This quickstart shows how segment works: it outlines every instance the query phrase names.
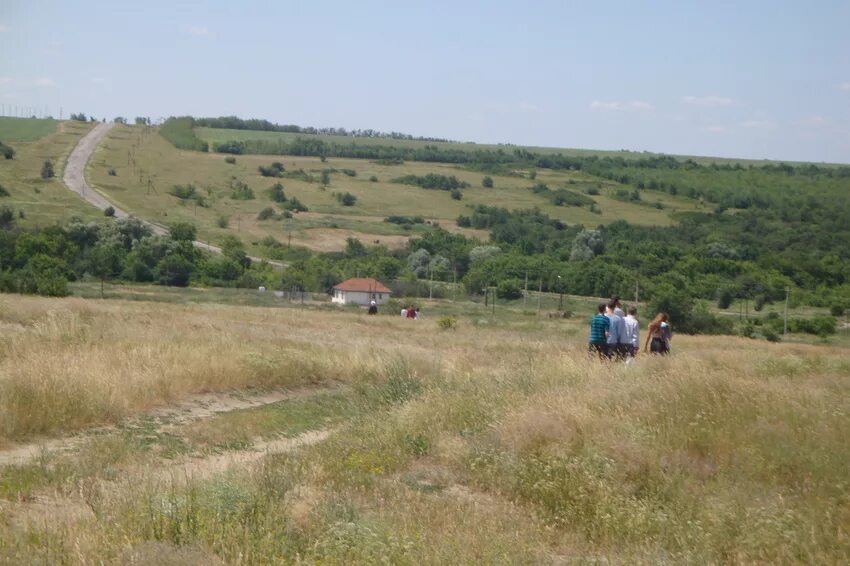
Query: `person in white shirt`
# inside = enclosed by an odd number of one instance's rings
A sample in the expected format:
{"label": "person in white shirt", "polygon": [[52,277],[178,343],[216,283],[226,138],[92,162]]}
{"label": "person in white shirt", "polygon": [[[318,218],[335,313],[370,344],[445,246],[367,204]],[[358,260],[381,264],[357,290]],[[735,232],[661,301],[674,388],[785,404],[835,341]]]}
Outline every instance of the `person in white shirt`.
{"label": "person in white shirt", "polygon": [[617,307],[613,301],[608,305],[605,317],[609,317],[610,323],[610,327],[607,339],[608,347],[608,354],[609,358],[615,358],[622,361],[624,353],[621,346],[624,340],[625,330],[624,321],[622,317],[616,314]]}
{"label": "person in white shirt", "polygon": [[639,337],[640,323],[636,317],[637,311],[636,307],[632,306],[628,310],[628,315],[624,318],[625,332],[625,342],[627,342],[629,349],[629,357],[634,358],[639,348]]}

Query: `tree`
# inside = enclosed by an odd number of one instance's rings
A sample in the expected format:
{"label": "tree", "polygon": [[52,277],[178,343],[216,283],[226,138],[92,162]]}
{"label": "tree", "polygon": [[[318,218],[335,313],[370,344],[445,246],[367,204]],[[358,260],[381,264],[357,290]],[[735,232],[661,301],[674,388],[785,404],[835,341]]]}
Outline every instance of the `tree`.
{"label": "tree", "polygon": [[157,265],[156,270],[159,281],[161,285],[181,286],[182,287],[187,285],[191,274],[194,268],[193,264],[181,255],[176,253],[173,253],[163,258]]}
{"label": "tree", "polygon": [[287,199],[285,194],[283,185],[280,183],[276,183],[267,190],[270,199],[277,203],[284,203]]}
{"label": "tree", "polygon": [[475,263],[479,261],[491,258],[501,253],[501,249],[498,246],[488,245],[478,246],[471,249],[469,253],[469,259],[470,263]]}
{"label": "tree", "polygon": [[508,300],[514,300],[522,297],[522,284],[520,280],[516,279],[505,279],[498,283],[496,290],[497,297]]}
{"label": "tree", "polygon": [[15,151],[12,147],[1,144],[0,145],[1,147],[2,145],[2,151],[5,159],[10,160],[14,158],[16,152]]}
{"label": "tree", "polygon": [[578,233],[574,239],[570,255],[570,261],[586,261],[592,259],[597,255],[601,254],[604,249],[604,242],[600,230],[585,230]]}
{"label": "tree", "polygon": [[494,182],[491,176],[485,176],[482,181],[482,186],[485,188],[493,188],[494,186]]}
{"label": "tree", "polygon": [[45,180],[52,178],[55,174],[52,162],[49,160],[45,160],[42,167],[41,172],[41,178]]}
{"label": "tree", "polygon": [[171,225],[170,230],[170,238],[175,241],[191,242],[197,239],[197,229],[193,224],[186,222],[178,222]]}
{"label": "tree", "polygon": [[330,184],[330,174],[328,170],[323,170],[321,174],[321,184],[326,186]]}
{"label": "tree", "polygon": [[114,217],[115,215],[115,211],[114,207],[110,206],[108,206],[104,211],[104,216],[109,217]]}
{"label": "tree", "polygon": [[458,189],[453,189],[450,194],[452,199],[457,200],[462,200],[462,192]]}
{"label": "tree", "polygon": [[362,242],[358,238],[348,237],[346,243],[345,255],[349,257],[362,257],[366,255],[366,249]]}
{"label": "tree", "polygon": [[346,193],[338,194],[337,197],[338,201],[344,206],[352,206],[357,202],[357,197],[349,192],[344,192]]}
{"label": "tree", "polygon": [[127,121],[126,118],[122,117],[118,116],[120,117],[115,117],[113,121],[114,123],[119,124],[126,125]]}
{"label": "tree", "polygon": [[114,241],[101,241],[91,249],[89,256],[89,271],[101,280],[101,297],[104,298],[104,286],[105,280],[113,278],[121,273],[125,251],[121,245]]}
{"label": "tree", "polygon": [[418,277],[422,278],[427,276],[429,264],[431,259],[431,254],[424,248],[416,251],[410,254],[407,259],[408,269]]}
{"label": "tree", "polygon": [[10,229],[14,226],[15,222],[15,215],[14,210],[10,207],[6,206],[2,206],[0,209],[0,229],[6,230]]}

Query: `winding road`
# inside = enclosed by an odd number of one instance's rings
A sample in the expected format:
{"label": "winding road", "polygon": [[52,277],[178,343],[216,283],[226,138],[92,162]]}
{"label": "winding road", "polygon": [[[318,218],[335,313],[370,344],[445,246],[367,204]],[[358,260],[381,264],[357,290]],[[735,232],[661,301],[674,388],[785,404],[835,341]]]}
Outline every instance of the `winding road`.
{"label": "winding road", "polygon": [[[109,201],[100,193],[94,190],[87,182],[85,178],[85,168],[87,163],[100,143],[114,126],[114,123],[99,123],[87,134],[80,140],[69,156],[64,172],[63,181],[67,188],[98,209],[103,210],[112,207],[117,218],[128,218],[130,214]],[[166,235],[170,232],[167,227],[151,222],[139,219],[157,235]],[[215,253],[222,253],[222,248],[199,241],[192,241],[196,248]],[[282,263],[249,256],[253,262],[267,261],[271,265],[281,268],[286,266]]]}

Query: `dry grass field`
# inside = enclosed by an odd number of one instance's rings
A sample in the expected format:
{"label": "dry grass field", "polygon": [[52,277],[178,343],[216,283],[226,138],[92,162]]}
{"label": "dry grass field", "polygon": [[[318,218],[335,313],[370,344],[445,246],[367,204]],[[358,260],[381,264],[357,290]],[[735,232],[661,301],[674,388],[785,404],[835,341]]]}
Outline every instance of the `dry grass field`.
{"label": "dry grass field", "polygon": [[435,316],[414,322],[387,315],[369,317],[358,309],[280,308],[1,296],[0,312],[0,562],[88,564],[448,563],[846,563],[850,558],[850,446],[850,360],[848,349],[732,338],[676,336],[670,358],[642,357],[633,365],[605,364],[587,358],[585,321],[462,313],[455,329],[441,330]]}
{"label": "dry grass field", "polygon": [[[676,211],[693,209],[697,204],[691,199],[655,193],[651,198],[664,204],[665,210],[620,201],[609,197],[614,185],[573,172],[540,171],[535,181],[519,176],[494,176],[495,188],[482,188],[483,174],[443,164],[407,162],[402,165],[382,165],[369,160],[332,158],[324,162],[312,157],[237,155],[235,164],[225,163],[225,155],[178,150],[152,130],[147,135],[142,127],[118,126],[111,131],[89,163],[87,179],[100,191],[119,206],[145,219],[165,224],[175,221],[191,221],[198,226],[201,239],[216,242],[227,233],[240,237],[256,255],[262,254],[257,242],[268,236],[321,251],[342,250],[348,237],[356,237],[367,244],[378,240],[393,246],[403,245],[410,236],[429,227],[421,225],[410,232],[382,221],[388,215],[421,215],[429,221],[454,230],[457,215],[469,213],[469,205],[484,204],[512,209],[538,207],[546,213],[570,223],[582,223],[589,226],[624,219],[637,224],[666,225],[674,222],[670,215]],[[301,170],[315,178],[314,182],[290,178],[279,179],[288,197],[295,197],[317,215],[295,215],[293,219],[259,221],[256,214],[264,208],[275,205],[265,191],[278,180],[260,176],[257,167],[281,160],[289,172]],[[527,189],[536,182],[545,182],[554,189],[570,182],[601,184],[602,195],[594,196],[603,212],[596,215],[586,207],[557,207]],[[447,191],[428,190],[389,182],[395,178],[409,174],[424,175],[430,173],[453,175],[471,184],[460,201],[453,200]],[[210,206],[202,207],[167,194],[172,185],[194,183]],[[232,179],[243,182],[252,188],[256,198],[252,200],[233,200],[229,186]],[[353,207],[342,206],[333,194],[350,192],[359,199]],[[335,170],[327,187],[323,187],[319,180],[324,169]],[[219,227],[220,217],[228,218],[228,228]],[[344,168],[355,172],[355,177],[342,174]],[[479,231],[468,235],[487,237]],[[115,177],[108,174],[109,169],[115,169]]]}

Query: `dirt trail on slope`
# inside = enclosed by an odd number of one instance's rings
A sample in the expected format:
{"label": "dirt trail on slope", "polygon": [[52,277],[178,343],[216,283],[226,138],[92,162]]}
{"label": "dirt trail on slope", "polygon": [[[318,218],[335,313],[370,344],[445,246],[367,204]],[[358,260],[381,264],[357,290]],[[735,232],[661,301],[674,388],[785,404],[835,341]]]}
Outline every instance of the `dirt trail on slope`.
{"label": "dirt trail on slope", "polygon": [[[142,415],[137,416],[121,424],[126,427],[131,427],[145,419],[154,419],[158,424],[156,428],[157,432],[163,432],[176,426],[228,412],[259,407],[287,400],[337,391],[337,387],[318,388],[256,392],[245,391],[206,393],[192,396],[174,405],[155,409]],[[78,449],[94,435],[118,430],[117,426],[92,429],[71,437],[43,440],[20,445],[0,451],[0,468],[9,465],[22,465],[33,461],[45,452],[70,451]]]}
{"label": "dirt trail on slope", "polygon": [[[112,203],[88,184],[85,178],[85,171],[86,165],[100,143],[114,126],[114,123],[99,123],[79,141],[68,158],[63,177],[64,184],[73,192],[98,209],[103,210],[112,207],[115,211],[114,216],[118,218],[128,218],[130,214]],[[165,226],[142,220],[144,224],[150,228],[155,235],[166,235],[170,232]],[[194,240],[193,244],[196,248],[215,253],[222,253],[221,247]],[[248,256],[255,262],[268,261],[268,263],[277,267],[285,267],[283,263]]]}

